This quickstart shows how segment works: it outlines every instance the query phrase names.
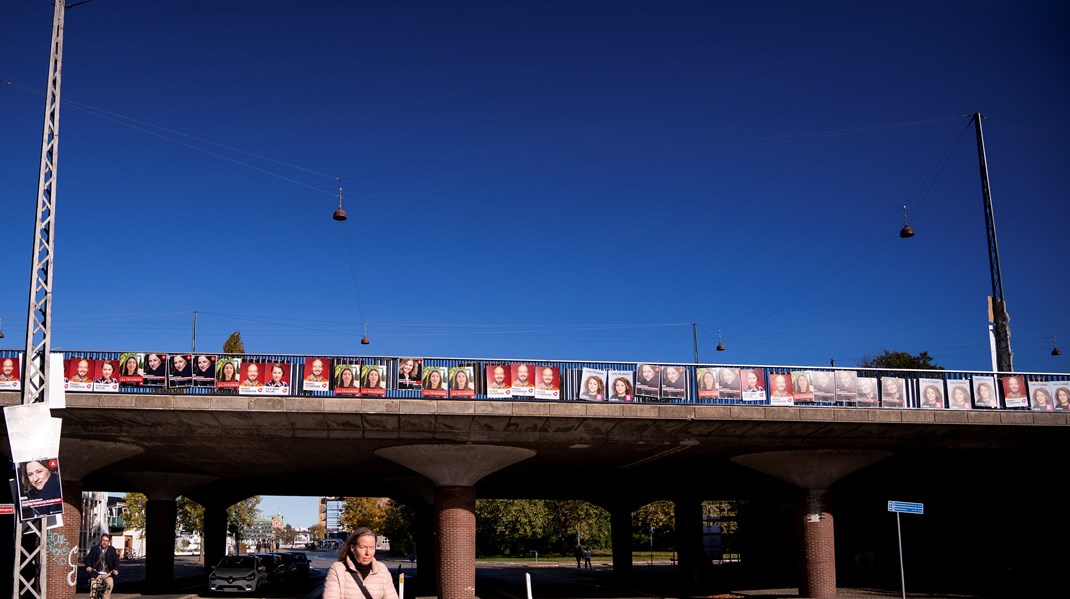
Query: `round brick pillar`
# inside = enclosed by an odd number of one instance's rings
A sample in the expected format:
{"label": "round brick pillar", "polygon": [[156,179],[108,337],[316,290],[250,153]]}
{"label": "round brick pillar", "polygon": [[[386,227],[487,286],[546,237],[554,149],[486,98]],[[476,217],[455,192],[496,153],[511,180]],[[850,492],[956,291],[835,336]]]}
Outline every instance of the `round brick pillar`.
{"label": "round brick pillar", "polygon": [[799,597],[818,599],[833,598],[837,596],[835,557],[834,526],[833,518],[825,503],[826,490],[807,490],[801,499],[798,512],[800,513],[799,524],[801,528],[801,576],[799,590]]}
{"label": "round brick pillar", "polygon": [[42,547],[43,559],[47,560],[45,579],[48,599],[74,599],[76,590],[77,570],[82,567],[79,558],[79,548],[81,531],[82,489],[80,482],[61,480],[64,505],[62,517],[63,526],[46,530],[46,541]]}
{"label": "round brick pillar", "polygon": [[475,491],[473,487],[446,486],[435,488],[436,527],[438,540],[438,599],[473,599],[475,595],[475,535],[476,531],[475,508]]}

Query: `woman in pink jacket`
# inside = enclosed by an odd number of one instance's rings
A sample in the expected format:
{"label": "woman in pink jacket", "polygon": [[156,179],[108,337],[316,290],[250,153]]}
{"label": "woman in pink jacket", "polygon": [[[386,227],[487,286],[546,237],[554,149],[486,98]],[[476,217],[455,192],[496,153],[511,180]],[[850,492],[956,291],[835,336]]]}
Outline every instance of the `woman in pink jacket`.
{"label": "woman in pink jacket", "polygon": [[[340,550],[338,560],[330,567],[326,576],[322,599],[399,599],[389,570],[384,564],[375,560],[376,534],[368,528],[362,527],[354,531],[348,538]],[[362,591],[361,584],[367,591],[367,595]]]}

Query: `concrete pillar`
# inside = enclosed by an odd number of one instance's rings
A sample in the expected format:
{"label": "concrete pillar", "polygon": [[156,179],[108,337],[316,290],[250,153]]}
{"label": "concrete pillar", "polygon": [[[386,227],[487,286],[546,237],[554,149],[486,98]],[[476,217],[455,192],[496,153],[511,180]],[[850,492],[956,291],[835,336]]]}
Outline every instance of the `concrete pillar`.
{"label": "concrete pillar", "polygon": [[472,599],[475,595],[475,483],[487,475],[535,455],[535,450],[505,446],[453,444],[449,445],[414,445],[383,448],[375,451],[376,455],[403,465],[428,478],[435,486],[434,496],[437,540],[438,599]]}
{"label": "concrete pillar", "polygon": [[62,490],[64,501],[63,526],[47,530],[42,559],[47,561],[45,568],[45,580],[48,599],[74,599],[76,590],[77,570],[82,568],[78,553],[81,531],[82,489],[81,482],[62,480]]}
{"label": "concrete pillar", "polygon": [[224,556],[226,552],[227,526],[228,515],[226,506],[222,506],[215,504],[206,504],[204,511],[204,535],[203,542],[204,564],[206,573],[210,573]]}
{"label": "concrete pillar", "polygon": [[145,590],[149,593],[172,592],[174,584],[174,554],[175,530],[177,515],[177,505],[175,499],[157,499],[149,498],[146,503],[146,543]]}
{"label": "concrete pillar", "polygon": [[440,599],[471,599],[475,597],[475,492],[473,487],[450,486],[435,488],[436,528],[439,532],[438,541],[439,566],[438,583]]}
{"label": "concrete pillar", "polygon": [[679,569],[679,577],[685,586],[697,584],[708,563],[703,546],[702,514],[702,501],[696,498],[688,496],[676,499],[674,505],[677,556]]}
{"label": "concrete pillar", "polygon": [[817,599],[834,598],[837,594],[833,516],[825,506],[826,491],[822,490],[808,490],[803,493],[797,509],[797,522],[801,529],[798,536],[801,541],[800,548],[802,553],[799,592],[799,596]]}
{"label": "concrete pillar", "polygon": [[633,571],[632,524],[631,509],[627,506],[616,506],[610,510],[613,571],[615,576],[622,579],[630,577]]}
{"label": "concrete pillar", "polygon": [[414,585],[410,586],[410,581],[406,581],[407,589],[411,589],[412,596],[434,596],[437,592],[439,575],[437,513],[433,504],[421,503],[410,504],[416,512],[415,523],[416,535],[415,539],[417,559],[417,574]]}

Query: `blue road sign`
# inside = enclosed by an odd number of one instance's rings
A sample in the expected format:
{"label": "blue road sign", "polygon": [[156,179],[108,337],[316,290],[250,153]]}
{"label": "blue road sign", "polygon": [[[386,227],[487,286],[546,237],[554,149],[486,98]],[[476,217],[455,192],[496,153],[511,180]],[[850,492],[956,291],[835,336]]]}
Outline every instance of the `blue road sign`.
{"label": "blue road sign", "polygon": [[924,514],[924,504],[920,503],[916,503],[896,501],[888,501],[888,512],[894,512],[916,514]]}

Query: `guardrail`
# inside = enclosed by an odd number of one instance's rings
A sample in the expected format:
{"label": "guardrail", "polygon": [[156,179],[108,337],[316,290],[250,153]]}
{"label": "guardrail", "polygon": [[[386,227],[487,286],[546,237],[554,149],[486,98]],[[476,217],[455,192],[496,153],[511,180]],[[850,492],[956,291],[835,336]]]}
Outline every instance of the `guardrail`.
{"label": "guardrail", "polygon": [[[77,351],[61,354],[66,393],[174,394],[357,398],[361,397],[504,400],[517,401],[569,401],[733,405],[786,405],[854,408],[1070,411],[1070,374],[1060,373],[916,370],[768,365],[651,363],[382,356],[243,354],[199,354],[156,352]],[[0,390],[19,390],[22,352],[0,349]]]}

